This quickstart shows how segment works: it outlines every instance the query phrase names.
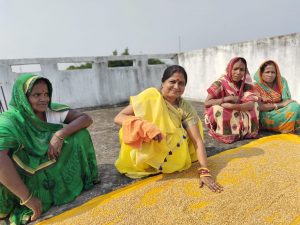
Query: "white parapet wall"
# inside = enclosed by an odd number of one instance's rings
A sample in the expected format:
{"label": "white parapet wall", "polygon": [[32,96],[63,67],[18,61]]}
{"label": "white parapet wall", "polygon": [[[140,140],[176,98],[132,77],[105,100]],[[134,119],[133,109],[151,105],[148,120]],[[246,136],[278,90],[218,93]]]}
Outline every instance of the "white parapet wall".
{"label": "white parapet wall", "polygon": [[205,100],[207,93],[207,89],[213,81],[217,80],[225,71],[227,64],[231,58],[238,56],[244,57],[247,61],[249,70],[252,77],[262,62],[268,59],[274,60],[278,63],[282,75],[287,79],[292,96],[292,98],[300,103],[300,51],[300,33],[293,34],[256,40],[233,44],[224,45],[215,47],[186,52],[178,54],[178,61],[186,70],[188,74],[188,82],[184,96],[190,99],[201,101]]}
{"label": "white parapet wall", "polygon": [[[148,87],[153,86],[159,87],[163,72],[169,64],[180,64],[185,68],[188,74],[188,82],[184,96],[189,99],[200,101],[205,100],[207,93],[206,91],[210,84],[223,74],[230,59],[236,56],[241,56],[246,58],[251,75],[253,75],[261,63],[267,59],[273,59],[278,63],[282,74],[288,81],[292,96],[292,98],[300,102],[300,90],[299,86],[300,64],[300,33],[287,35],[214,47],[176,54],[115,56],[105,57],[78,57],[56,58],[24,59],[20,59],[0,60],[0,80],[7,102],[10,100],[12,87],[15,80],[21,73],[20,71],[13,72],[12,67],[22,65],[34,68],[32,72],[43,75],[51,80],[54,90],[53,101],[67,104],[74,108],[93,107],[119,104],[128,101],[130,96],[138,93]],[[92,69],[67,70],[58,68],[61,63],[83,63],[88,62],[92,64]],[[134,66],[126,67],[108,67],[108,62],[118,60],[131,60]],[[154,58],[160,59],[168,63],[157,65],[148,65],[148,59]],[[0,101],[4,104],[2,93],[0,91]],[[37,65],[39,69],[36,70]]]}
{"label": "white parapet wall", "polygon": [[[148,87],[152,86],[159,87],[161,82],[161,76],[168,64],[177,64],[177,54],[160,54],[158,55],[115,56],[107,57],[78,57],[56,58],[28,59],[22,59],[0,60],[0,81],[4,91],[7,102],[10,100],[12,87],[15,80],[21,73],[21,71],[13,72],[12,67],[29,65],[29,71],[33,73],[41,75],[48,78],[53,83],[53,101],[63,103],[69,105],[73,108],[93,107],[119,104],[128,101],[130,96],[138,93]],[[92,63],[92,68],[88,69],[67,70],[63,69],[61,70],[58,65],[62,64],[79,63]],[[133,62],[133,66],[125,67],[108,67],[109,61],[117,61],[119,60],[129,60]],[[149,65],[148,59],[163,59],[167,64]],[[4,103],[1,93],[0,94],[0,100]],[[38,71],[35,70],[38,66]],[[31,67],[33,71],[30,71]]]}

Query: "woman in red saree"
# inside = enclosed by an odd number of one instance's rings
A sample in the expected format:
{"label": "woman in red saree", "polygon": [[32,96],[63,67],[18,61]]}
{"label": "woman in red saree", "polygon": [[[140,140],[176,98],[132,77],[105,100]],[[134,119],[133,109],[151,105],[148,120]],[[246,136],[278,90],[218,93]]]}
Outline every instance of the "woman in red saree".
{"label": "woman in red saree", "polygon": [[254,93],[251,79],[247,67],[247,63],[245,59],[241,57],[236,57],[231,60],[227,66],[226,74],[222,76],[207,89],[208,95],[205,101],[205,123],[209,130],[209,134],[216,139],[220,141],[228,144],[241,139],[248,138],[257,138],[259,127],[259,114],[256,103],[258,99]]}

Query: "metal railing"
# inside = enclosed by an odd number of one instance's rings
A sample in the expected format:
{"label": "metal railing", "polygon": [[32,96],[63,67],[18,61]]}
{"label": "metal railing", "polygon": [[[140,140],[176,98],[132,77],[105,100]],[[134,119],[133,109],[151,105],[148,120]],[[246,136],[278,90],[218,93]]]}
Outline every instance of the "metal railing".
{"label": "metal railing", "polygon": [[1,113],[8,109],[7,103],[3,89],[1,82],[0,84],[0,88],[1,90],[0,97],[1,95],[0,100],[0,113]]}

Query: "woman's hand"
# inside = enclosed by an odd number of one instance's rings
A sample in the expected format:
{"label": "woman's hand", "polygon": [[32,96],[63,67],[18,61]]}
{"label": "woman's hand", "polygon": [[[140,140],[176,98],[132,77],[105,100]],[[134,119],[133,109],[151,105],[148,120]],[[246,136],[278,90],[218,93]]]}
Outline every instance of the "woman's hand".
{"label": "woman's hand", "polygon": [[206,177],[200,177],[200,181],[199,186],[201,188],[205,185],[214,192],[221,192],[223,191],[223,187],[212,179],[212,177],[208,176]]}
{"label": "woman's hand", "polygon": [[49,142],[48,153],[48,158],[49,160],[54,159],[56,159],[57,160],[60,154],[62,146],[63,146],[63,139],[60,139],[58,136],[54,135],[51,139],[50,144]]}
{"label": "woman's hand", "polygon": [[295,101],[296,100],[289,99],[287,100],[286,100],[282,102],[277,104],[279,107],[280,108],[282,108],[286,106],[290,103]]}
{"label": "woman's hand", "polygon": [[163,137],[162,133],[160,133],[154,137],[153,140],[159,142],[163,139]]}
{"label": "woman's hand", "polygon": [[239,96],[228,96],[224,97],[224,102],[227,103],[225,102],[230,103],[235,103],[233,104],[238,103],[239,103],[240,99]]}
{"label": "woman's hand", "polygon": [[221,106],[227,109],[235,109],[235,104],[229,103],[222,103]]}
{"label": "woman's hand", "polygon": [[42,212],[42,205],[41,201],[37,198],[35,197],[33,197],[24,205],[33,211],[33,215],[31,217],[31,221],[33,221],[37,219],[41,216]]}

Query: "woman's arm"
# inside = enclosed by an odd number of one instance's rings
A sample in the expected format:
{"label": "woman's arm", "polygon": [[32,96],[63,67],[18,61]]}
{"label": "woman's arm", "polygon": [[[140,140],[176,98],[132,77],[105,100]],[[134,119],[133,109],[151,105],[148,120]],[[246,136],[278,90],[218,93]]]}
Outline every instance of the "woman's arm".
{"label": "woman's arm", "polygon": [[57,135],[62,138],[63,138],[67,137],[80,130],[88,127],[93,123],[93,119],[92,121],[91,117],[84,113],[79,112],[75,110],[70,110],[67,115],[65,120],[64,123],[67,124],[65,127],[56,132],[56,136]]}
{"label": "woman's arm", "polygon": [[215,99],[214,99],[212,95],[208,94],[208,95],[204,103],[205,107],[209,107],[215,105],[220,105],[224,103],[237,103],[239,101],[239,97],[237,96],[227,96],[223,98]]}
{"label": "woman's arm", "polygon": [[294,102],[295,102],[295,100],[289,99],[287,100],[285,100],[279,103],[275,103],[276,106],[277,104],[277,109],[282,108],[288,105],[289,103]]}
{"label": "woman's arm", "polygon": [[128,106],[124,108],[124,109],[120,111],[114,119],[114,123],[120,126],[122,126],[123,121],[130,116],[134,116],[133,106],[129,105]]}
{"label": "woman's arm", "polygon": [[[196,150],[198,158],[199,163],[201,168],[207,168],[207,157],[205,147],[200,134],[199,129],[197,124],[190,126],[187,129],[188,134],[192,141]],[[200,187],[202,187],[204,183],[206,185],[213,191],[221,192],[223,189],[221,185],[220,185],[216,182],[210,177],[201,177],[200,180]]]}
{"label": "woman's arm", "polygon": [[275,110],[276,108],[276,104],[272,103],[264,103],[260,102],[258,103],[259,107],[259,111],[268,111]]}
{"label": "woman's arm", "polygon": [[289,99],[284,101],[283,101],[279,103],[265,103],[259,102],[259,110],[262,111],[270,111],[279,109],[284,107],[288,105],[290,103],[295,101],[291,99]]}
{"label": "woman's arm", "polygon": [[42,205],[39,199],[35,197],[30,197],[31,195],[30,191],[28,189],[22,180],[17,172],[15,167],[12,161],[8,155],[8,150],[3,150],[5,151],[0,151],[0,181],[4,186],[21,200],[21,202],[26,202],[26,204],[25,205],[33,211],[33,215],[30,220],[36,220],[42,213]]}
{"label": "woman's arm", "polygon": [[57,131],[51,139],[49,144],[48,151],[48,158],[50,159],[54,158],[56,159],[58,158],[63,144],[64,138],[65,138],[80,130],[84,128],[86,128],[91,125],[93,121],[92,121],[91,117],[84,113],[79,112],[75,110],[70,110],[67,115],[65,121],[63,122],[67,124],[67,125],[61,129]]}
{"label": "woman's arm", "polygon": [[255,105],[255,103],[253,102],[248,102],[240,104],[225,103],[221,104],[222,107],[233,110],[242,111],[249,111],[253,109]]}

